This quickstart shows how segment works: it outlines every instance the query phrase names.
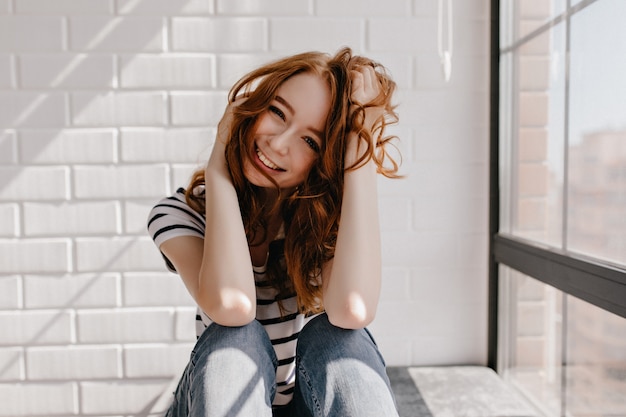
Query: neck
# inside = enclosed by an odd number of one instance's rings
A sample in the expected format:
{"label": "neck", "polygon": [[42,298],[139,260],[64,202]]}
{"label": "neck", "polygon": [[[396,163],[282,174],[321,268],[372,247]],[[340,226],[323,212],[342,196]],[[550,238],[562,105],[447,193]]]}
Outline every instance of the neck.
{"label": "neck", "polygon": [[268,187],[266,188],[261,188],[261,192],[260,195],[263,199],[265,203],[270,205],[275,203],[278,200],[282,201],[286,199],[290,196],[295,192],[296,188],[284,189],[279,189],[272,187]]}
{"label": "neck", "polygon": [[283,222],[281,208],[284,201],[290,194],[286,194],[285,190],[280,190],[273,188],[262,188],[259,197],[261,198],[263,209],[263,217],[267,224],[268,232],[272,233],[272,230],[277,230],[278,226]]}

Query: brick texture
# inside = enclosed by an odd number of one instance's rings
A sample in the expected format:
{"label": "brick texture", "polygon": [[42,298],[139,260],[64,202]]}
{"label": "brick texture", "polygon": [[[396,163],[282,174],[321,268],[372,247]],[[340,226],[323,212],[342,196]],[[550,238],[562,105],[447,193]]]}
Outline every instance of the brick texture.
{"label": "brick texture", "polygon": [[[486,356],[487,197],[488,133],[488,0],[472,0],[455,6],[455,46],[451,81],[443,81],[437,50],[437,10],[435,2],[423,0],[264,0],[0,0],[0,400],[0,417],[87,416],[111,417],[147,414],[150,406],[186,363],[195,339],[195,306],[179,277],[166,271],[162,257],[146,233],[146,216],[155,202],[188,182],[192,172],[207,163],[218,123],[227,103],[227,92],[236,80],[262,63],[288,54],[315,49],[332,53],[344,45],[384,63],[399,86],[395,100],[401,121],[391,132],[399,136],[404,180],[379,179],[384,281],[378,315],[371,328],[389,365],[483,363]],[[519,117],[525,121],[523,160],[532,177],[541,178],[546,144],[543,114],[546,107],[545,86],[545,44],[539,40],[525,49],[522,77],[524,89]],[[528,199],[523,209],[530,217],[541,210],[542,181],[519,184]],[[525,7],[529,17],[544,12],[539,1]],[[532,21],[520,30],[532,30]]]}
{"label": "brick texture", "polygon": [[18,309],[21,305],[22,296],[20,291],[21,287],[21,281],[19,276],[13,275],[8,275],[0,277],[0,310],[7,310]]}
{"label": "brick texture", "polygon": [[121,72],[120,83],[122,88],[210,88],[214,86],[214,66],[215,56],[209,55],[162,54],[164,55],[123,55],[120,64]]}
{"label": "brick texture", "polygon": [[70,270],[69,262],[70,250],[70,243],[68,239],[52,238],[54,239],[4,239],[0,240],[0,261],[4,273],[45,272],[65,272]]}
{"label": "brick texture", "polygon": [[16,204],[0,204],[0,237],[16,237],[18,232],[18,228],[19,220],[18,218],[19,208]]}
{"label": "brick texture", "polygon": [[13,74],[13,67],[12,63],[11,56],[7,54],[0,54],[0,88],[9,88],[12,86]]}
{"label": "brick texture", "polygon": [[2,389],[3,381],[18,381],[24,379],[24,356],[22,348],[4,348],[0,350],[0,367],[3,371],[0,377],[0,392]]}
{"label": "brick texture", "polygon": [[68,164],[85,163],[83,164],[114,163],[117,157],[116,131],[112,129],[45,129],[31,130],[25,129],[20,131],[19,150],[20,159],[23,164],[36,165],[56,165],[61,160]]}
{"label": "brick texture", "polygon": [[164,20],[161,16],[139,17],[118,17],[104,16],[90,17],[76,16],[69,19],[69,46],[72,51],[102,51],[121,52],[130,51],[137,52],[148,51],[155,52],[164,50]]}
{"label": "brick texture", "polygon": [[72,95],[72,122],[78,126],[145,126],[164,125],[166,121],[166,103],[164,93],[160,92],[142,91],[134,92],[77,92]]}
{"label": "brick texture", "polygon": [[217,51],[240,52],[252,52],[265,50],[267,43],[267,20],[259,18],[219,18],[221,19],[189,17],[190,18],[173,18],[171,29],[173,50],[189,52],[213,52]]}
{"label": "brick texture", "polygon": [[350,45],[357,51],[363,50],[364,40],[362,34],[365,28],[365,23],[364,19],[346,18],[329,18],[325,17],[316,19],[294,18],[272,18],[270,29],[270,49],[280,51],[292,51],[294,47],[294,40],[298,40],[302,49],[334,51],[345,45]]}
{"label": "brick texture", "polygon": [[23,282],[24,304],[26,308],[32,309],[51,308],[61,309],[70,307],[75,308],[116,307],[119,303],[119,275],[112,273],[103,273],[99,274],[82,274],[48,275],[24,275]]}
{"label": "brick texture", "polygon": [[17,13],[24,14],[64,15],[68,14],[70,15],[77,14],[81,15],[86,14],[112,14],[112,1],[92,0],[59,0],[52,2],[45,0],[20,0],[16,2],[15,10]]}
{"label": "brick texture", "polygon": [[3,93],[0,97],[0,126],[13,127],[34,127],[41,128],[48,127],[61,128],[66,126],[67,122],[66,97],[64,94],[55,92],[9,91]]}
{"label": "brick texture", "polygon": [[119,14],[125,15],[166,16],[189,15],[201,15],[212,14],[214,9],[212,0],[192,0],[182,1],[160,0],[117,0],[117,10]]}
{"label": "brick texture", "polygon": [[21,56],[19,62],[20,67],[21,85],[25,88],[61,88],[65,89],[98,88],[111,88],[114,80],[114,55],[63,54],[30,54]]}
{"label": "brick texture", "polygon": [[53,51],[58,52],[62,51],[64,43],[63,22],[63,17],[59,16],[17,16],[0,16],[0,51],[5,51],[10,52],[15,51],[24,52],[28,51],[37,52]]}
{"label": "brick texture", "polygon": [[64,383],[34,383],[14,384],[0,384],[0,397],[5,399],[2,409],[0,409],[0,416],[4,417],[19,416],[39,416],[62,415],[75,415],[78,411],[77,406],[76,389],[75,384],[70,382]]}
{"label": "brick texture", "polygon": [[28,379],[43,380],[72,380],[89,378],[94,379],[100,379],[119,378],[121,371],[121,357],[120,348],[113,346],[108,347],[92,346],[73,346],[69,347],[52,347],[27,349],[26,356],[27,367],[26,372]]}

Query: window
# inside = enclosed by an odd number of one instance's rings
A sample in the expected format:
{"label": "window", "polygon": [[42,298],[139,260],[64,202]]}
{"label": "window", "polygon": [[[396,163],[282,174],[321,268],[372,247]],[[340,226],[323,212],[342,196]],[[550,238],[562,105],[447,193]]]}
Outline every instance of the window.
{"label": "window", "polygon": [[491,281],[492,299],[497,299],[497,310],[492,308],[490,363],[509,381],[528,396],[546,416],[626,415],[626,75],[626,28],[622,21],[626,13],[626,3],[622,0],[493,0],[491,8],[500,25],[491,45],[499,51],[492,84],[498,91],[498,101],[491,107],[497,128],[492,128],[492,162],[498,169],[492,169],[492,194],[499,197],[492,204],[492,256]]}
{"label": "window", "polygon": [[500,272],[502,304],[501,325],[500,374],[535,403],[545,416],[611,416],[626,415],[626,319],[567,294],[513,269],[502,266]]}

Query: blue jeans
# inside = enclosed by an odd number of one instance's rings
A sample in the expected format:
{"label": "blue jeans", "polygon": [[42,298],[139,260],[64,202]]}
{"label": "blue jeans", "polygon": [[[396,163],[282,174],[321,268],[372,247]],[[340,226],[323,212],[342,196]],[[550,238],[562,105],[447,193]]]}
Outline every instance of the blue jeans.
{"label": "blue jeans", "polygon": [[241,327],[226,327],[215,324],[210,325],[198,340],[174,396],[174,400],[166,416],[171,417],[201,416],[220,417],[242,416],[249,417],[369,417],[393,417],[398,415],[383,360],[370,333],[366,330],[347,330],[333,326],[324,313],[307,323],[298,337],[296,357],[296,383],[293,399],[288,406],[273,411],[271,406],[276,390],[275,375],[277,360],[269,338],[263,327],[256,321]]}

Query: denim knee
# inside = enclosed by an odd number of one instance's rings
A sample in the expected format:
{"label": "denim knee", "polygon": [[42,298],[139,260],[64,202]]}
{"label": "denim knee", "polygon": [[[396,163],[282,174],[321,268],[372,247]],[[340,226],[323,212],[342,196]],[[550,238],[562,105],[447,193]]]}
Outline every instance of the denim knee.
{"label": "denim knee", "polygon": [[326,314],[322,314],[307,323],[300,334],[297,347],[297,362],[298,378],[294,395],[294,408],[298,415],[315,417],[326,416],[398,416],[388,378],[385,371],[385,363],[370,333],[365,329],[352,330],[340,328],[331,324]]}
{"label": "denim knee", "polygon": [[375,342],[372,336],[367,329],[345,329],[335,326],[330,322],[326,313],[324,313],[314,318],[305,325],[298,338],[297,353],[297,357],[301,359],[311,355],[322,361],[326,360],[330,360],[342,357],[349,357],[369,361],[373,359],[381,362],[384,367],[384,361],[378,350]]}
{"label": "denim knee", "polygon": [[275,369],[278,363],[275,353],[268,335],[262,325],[258,321],[254,320],[245,326],[233,327],[224,326],[214,323],[207,327],[198,340],[192,351],[191,360],[195,365],[200,358],[208,356],[210,353],[220,349],[231,348],[235,348],[254,357],[258,355],[260,351],[267,353],[271,359]]}
{"label": "denim knee", "polygon": [[173,408],[182,409],[187,408],[190,415],[235,415],[239,413],[250,415],[250,410],[255,410],[256,415],[271,415],[271,406],[276,390],[275,378],[278,361],[267,332],[256,320],[244,326],[236,327],[227,327],[213,323],[203,333],[198,340],[192,352],[190,362],[185,373],[177,400],[180,404],[174,404]]}

